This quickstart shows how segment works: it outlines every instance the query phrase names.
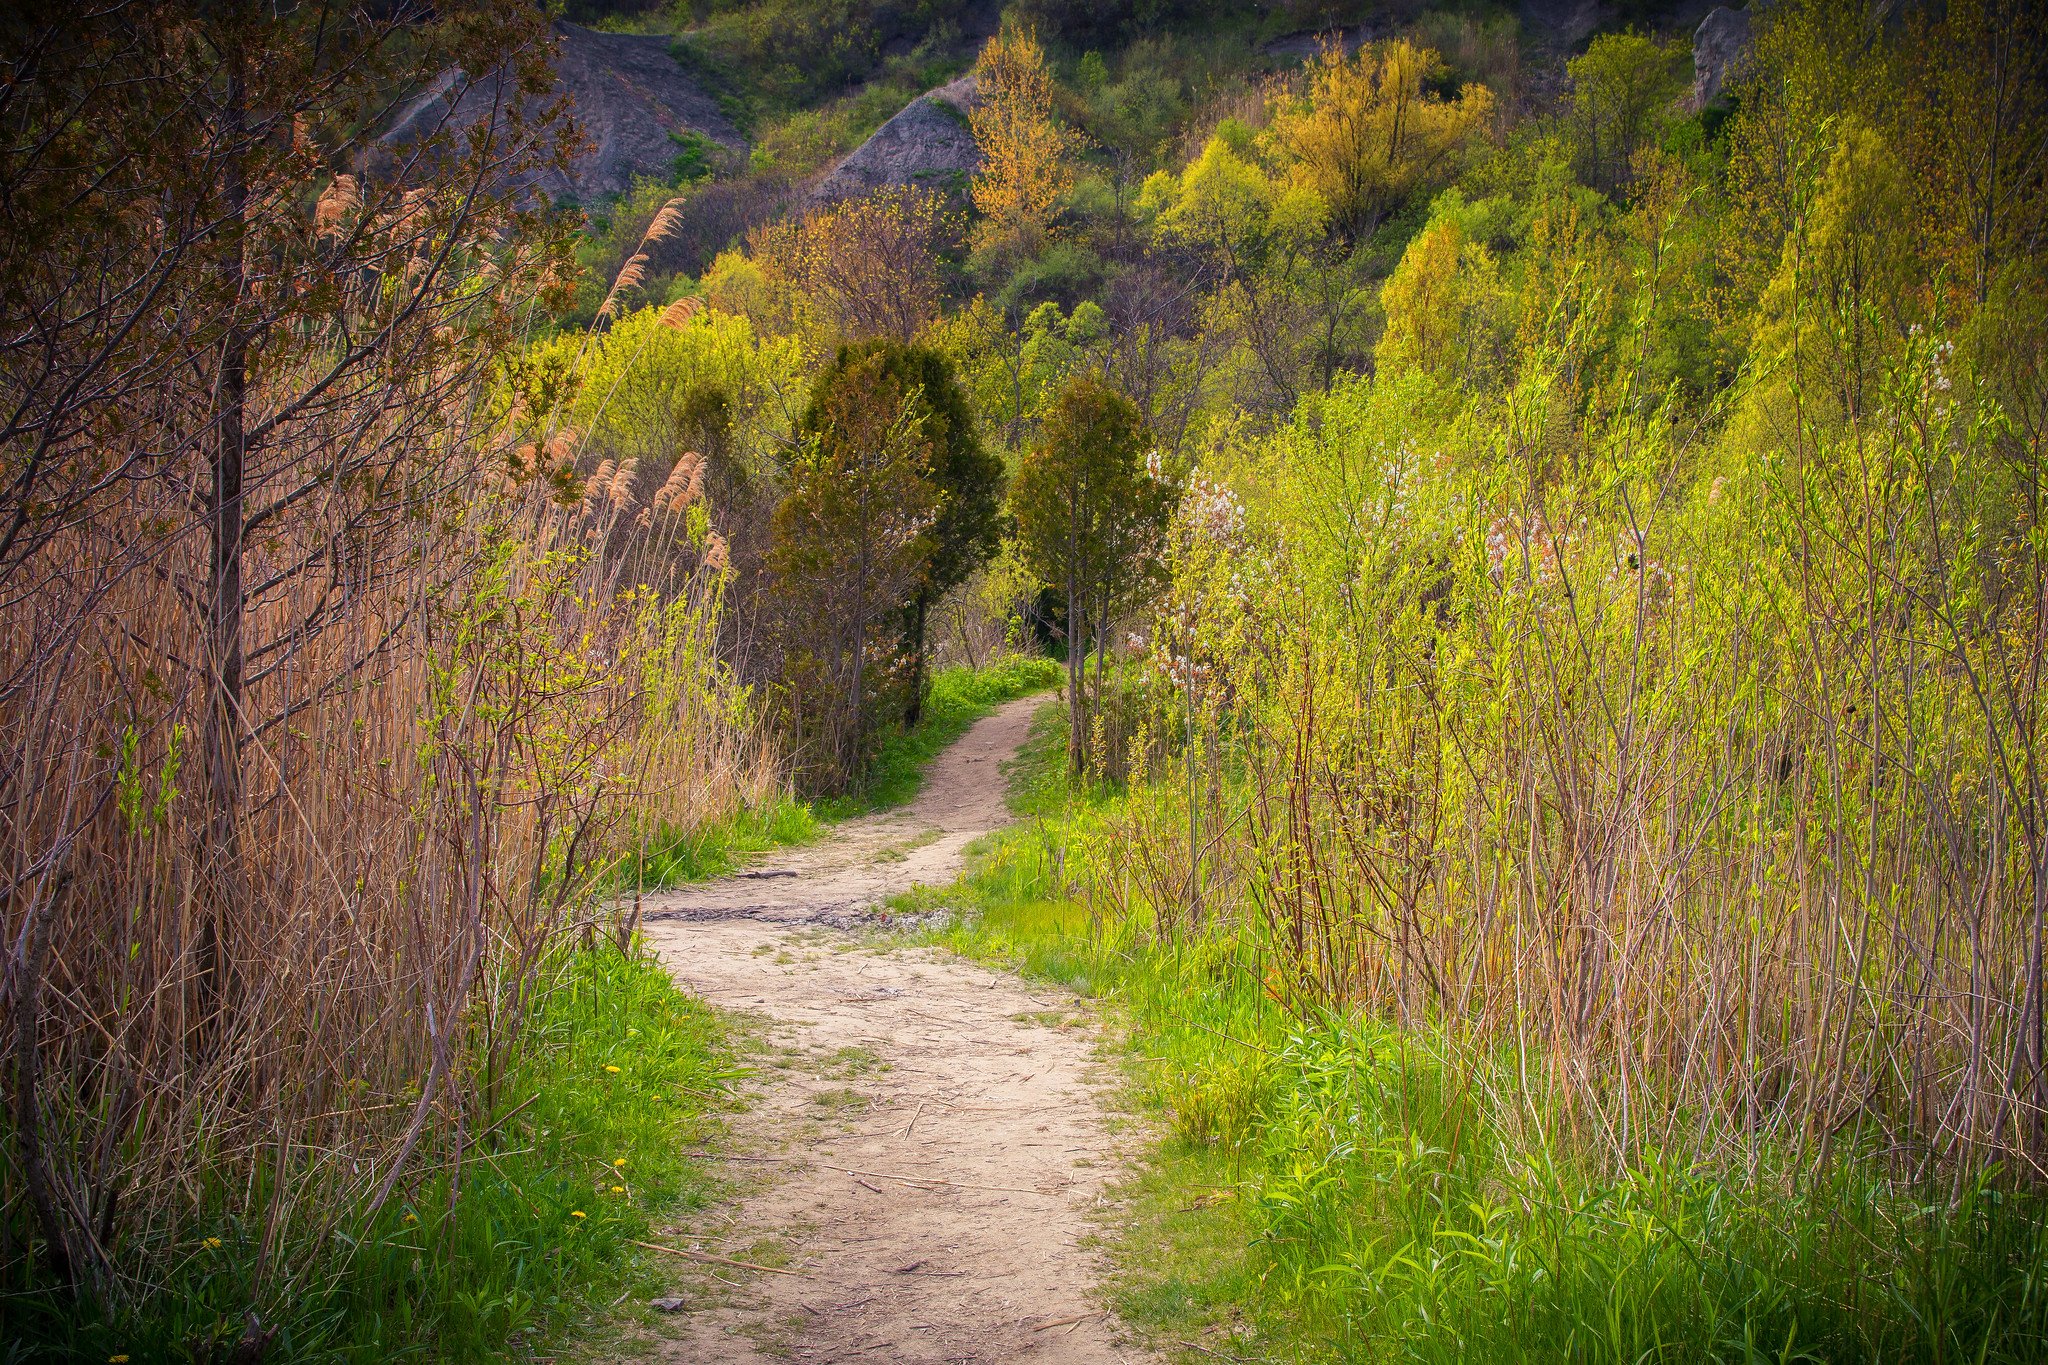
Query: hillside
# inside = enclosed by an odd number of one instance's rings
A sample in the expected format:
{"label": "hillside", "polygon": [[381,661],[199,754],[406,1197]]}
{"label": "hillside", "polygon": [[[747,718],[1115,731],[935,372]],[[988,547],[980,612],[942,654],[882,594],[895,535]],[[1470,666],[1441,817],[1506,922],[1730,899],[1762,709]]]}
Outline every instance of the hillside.
{"label": "hillside", "polygon": [[527,119],[546,120],[560,100],[559,118],[580,133],[585,142],[565,164],[517,176],[519,187],[537,189],[556,202],[594,204],[629,191],[638,181],[673,179],[680,159],[700,163],[704,153],[693,150],[693,136],[743,158],[746,140],[671,55],[671,40],[663,36],[603,32],[556,21],[545,40],[553,80],[550,88],[529,98],[520,95],[501,69],[476,77],[455,68],[441,72],[399,112],[380,142],[396,160],[412,145],[439,135],[467,136],[488,122],[497,125],[499,137],[507,137],[506,114],[516,107]]}

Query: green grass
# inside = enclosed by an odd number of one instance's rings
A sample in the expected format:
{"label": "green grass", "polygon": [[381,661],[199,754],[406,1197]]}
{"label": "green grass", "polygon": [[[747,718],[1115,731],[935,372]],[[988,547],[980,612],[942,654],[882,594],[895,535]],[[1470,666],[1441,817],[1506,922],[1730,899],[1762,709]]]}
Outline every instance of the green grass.
{"label": "green grass", "polygon": [[[327,1239],[286,1244],[271,1266],[312,1267],[304,1285],[266,1320],[276,1333],[266,1360],[349,1363],[407,1359],[438,1362],[482,1361],[535,1350],[624,1293],[651,1294],[661,1283],[633,1245],[661,1220],[706,1202],[712,1181],[686,1154],[716,1133],[728,1086],[738,1074],[723,1026],[710,1009],[682,993],[654,960],[601,948],[573,954],[523,1050],[501,1079],[492,1118],[463,1163],[460,1196],[451,1200],[450,1152],[422,1152],[390,1202],[370,1224],[346,1217]],[[55,1308],[38,1318],[23,1301],[10,1304],[0,1359],[197,1361],[221,1358],[245,1330],[247,1305],[275,1298],[257,1283],[263,1222],[239,1217],[235,1197],[216,1196],[178,1235],[191,1246],[176,1279],[124,1313],[78,1319]]]}
{"label": "green grass", "polygon": [[820,819],[809,804],[785,795],[768,807],[745,810],[732,818],[687,831],[664,829],[650,839],[644,862],[630,857],[620,863],[612,879],[623,889],[634,885],[637,871],[640,884],[649,888],[675,886],[722,876],[744,864],[752,855],[776,848],[812,842],[822,830]]}
{"label": "green grass", "polygon": [[1229,1356],[1280,1361],[1880,1361],[2025,1362],[2048,1357],[2048,1201],[1988,1183],[1938,1191],[1892,1182],[1873,1163],[1845,1160],[1825,1183],[1800,1189],[1766,1151],[1754,1174],[1707,1165],[1683,1150],[1650,1151],[1623,1169],[1593,1158],[1564,1119],[1524,1100],[1511,1059],[1470,1056],[1433,1035],[1363,1018],[1294,1019],[1266,995],[1259,938],[1246,930],[1163,947],[1129,925],[1091,930],[1086,910],[1053,894],[1054,850],[1102,835],[1114,794],[1068,795],[1056,707],[1046,708],[1017,775],[1012,804],[1031,819],[994,838],[952,902],[960,917],[941,937],[952,948],[1098,997],[1125,1035],[1127,1098],[1160,1137],[1127,1188],[1115,1290],[1119,1311],[1190,1360]]}

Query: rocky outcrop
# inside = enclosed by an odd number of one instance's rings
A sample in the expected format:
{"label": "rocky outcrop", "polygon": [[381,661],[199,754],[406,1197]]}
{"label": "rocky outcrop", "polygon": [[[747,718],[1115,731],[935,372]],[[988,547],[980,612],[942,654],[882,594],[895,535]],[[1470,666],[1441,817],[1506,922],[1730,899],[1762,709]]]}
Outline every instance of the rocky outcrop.
{"label": "rocky outcrop", "polygon": [[971,73],[912,101],[822,178],[813,191],[813,200],[822,203],[861,196],[886,187],[922,185],[945,191],[980,170],[981,158],[966,117],[978,99],[976,79]]}
{"label": "rocky outcrop", "polygon": [[1318,57],[1327,47],[1336,46],[1347,56],[1355,54],[1362,46],[1384,35],[1370,22],[1351,26],[1316,30],[1300,30],[1275,37],[1260,44],[1258,50],[1264,57],[1283,62],[1306,62]]}
{"label": "rocky outcrop", "polygon": [[1692,103],[1695,110],[1703,109],[1714,102],[1731,82],[1739,79],[1749,58],[1753,41],[1753,10],[1718,7],[1707,13],[1694,34],[1695,77]]}
{"label": "rocky outcrop", "polygon": [[[554,169],[522,176],[518,182],[556,199],[586,203],[627,190],[636,177],[673,175],[683,136],[694,132],[735,153],[744,150],[745,141],[711,97],[701,90],[670,54],[670,39],[666,36],[606,33],[559,21],[553,25],[555,89],[546,99],[567,96],[568,113],[587,143],[565,172]],[[500,71],[472,80],[461,70],[448,70],[408,104],[381,142],[393,157],[438,129],[461,134],[490,116],[502,99],[507,76]]]}

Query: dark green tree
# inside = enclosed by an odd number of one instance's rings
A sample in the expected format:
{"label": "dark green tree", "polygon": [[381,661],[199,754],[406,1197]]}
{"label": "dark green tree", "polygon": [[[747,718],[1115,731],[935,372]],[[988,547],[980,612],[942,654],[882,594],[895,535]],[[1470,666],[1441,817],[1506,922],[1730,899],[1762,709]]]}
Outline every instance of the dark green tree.
{"label": "dark green tree", "polygon": [[1081,373],[1069,380],[1058,396],[1038,444],[1026,456],[1013,483],[1011,503],[1026,564],[1050,587],[1065,592],[1070,766],[1077,773],[1085,764],[1090,705],[1084,691],[1087,655],[1092,641],[1096,654],[1094,701],[1100,707],[1104,658],[1113,621],[1158,574],[1161,539],[1173,506],[1176,491],[1161,469],[1151,435],[1138,408],[1095,373]]}
{"label": "dark green tree", "polygon": [[924,538],[929,552],[904,609],[906,638],[912,670],[905,712],[906,724],[918,720],[925,689],[927,625],[932,607],[993,553],[999,540],[1003,467],[1000,458],[981,445],[969,402],[950,358],[935,349],[885,340],[843,346],[819,379],[799,432],[807,437],[818,433],[838,391],[857,373],[861,386],[876,385],[919,403],[922,439],[930,452],[926,477],[935,495],[932,525]]}
{"label": "dark green tree", "polygon": [[819,790],[841,790],[860,781],[874,755],[883,717],[899,713],[896,698],[913,676],[904,626],[905,614],[929,568],[940,498],[931,473],[935,460],[925,431],[932,423],[920,391],[888,372],[886,355],[846,353],[816,381],[782,499],[773,516],[768,557],[782,659],[783,705],[802,769]]}

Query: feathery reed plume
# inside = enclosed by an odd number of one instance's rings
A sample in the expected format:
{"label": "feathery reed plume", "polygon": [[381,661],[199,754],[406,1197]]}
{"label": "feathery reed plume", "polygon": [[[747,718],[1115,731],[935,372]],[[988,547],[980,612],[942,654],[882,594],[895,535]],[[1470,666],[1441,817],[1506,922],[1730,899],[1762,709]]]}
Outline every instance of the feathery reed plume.
{"label": "feathery reed plume", "polygon": [[687,452],[679,458],[653,500],[653,509],[658,512],[670,511],[679,512],[691,505],[701,494],[704,458],[699,452]]}
{"label": "feathery reed plume", "polygon": [[698,296],[685,296],[670,303],[660,316],[661,325],[674,329],[680,329],[703,310],[706,301]]}
{"label": "feathery reed plume", "polygon": [[583,501],[586,510],[596,511],[609,497],[611,485],[616,469],[614,462],[607,457],[601,461],[585,486]]}
{"label": "feathery reed plume", "polygon": [[669,200],[656,214],[643,237],[641,245],[643,250],[647,245],[664,240],[673,235],[680,225],[682,208],[684,204],[683,198],[677,197]]}
{"label": "feathery reed plume", "polygon": [[635,253],[621,268],[597,313],[597,318],[602,321],[610,321],[617,315],[622,294],[637,288],[643,283],[649,262],[649,258],[644,251]]}
{"label": "feathery reed plume", "polygon": [[345,232],[349,222],[362,206],[359,182],[353,174],[344,173],[336,176],[326,189],[322,191],[316,203],[314,217],[314,235],[317,240],[329,240],[341,237]]}
{"label": "feathery reed plume", "polygon": [[580,439],[579,433],[572,427],[564,426],[547,439],[546,448],[549,464],[556,469],[563,469],[573,464]]}
{"label": "feathery reed plume", "polygon": [[655,214],[636,249],[619,271],[597,313],[598,322],[609,322],[616,317],[624,294],[641,286],[650,266],[648,247],[673,235],[679,226],[684,199],[678,197],[670,200]]}
{"label": "feathery reed plume", "polygon": [[632,503],[632,487],[637,474],[638,462],[637,458],[629,458],[621,462],[609,481],[608,492],[611,502],[622,508]]}

